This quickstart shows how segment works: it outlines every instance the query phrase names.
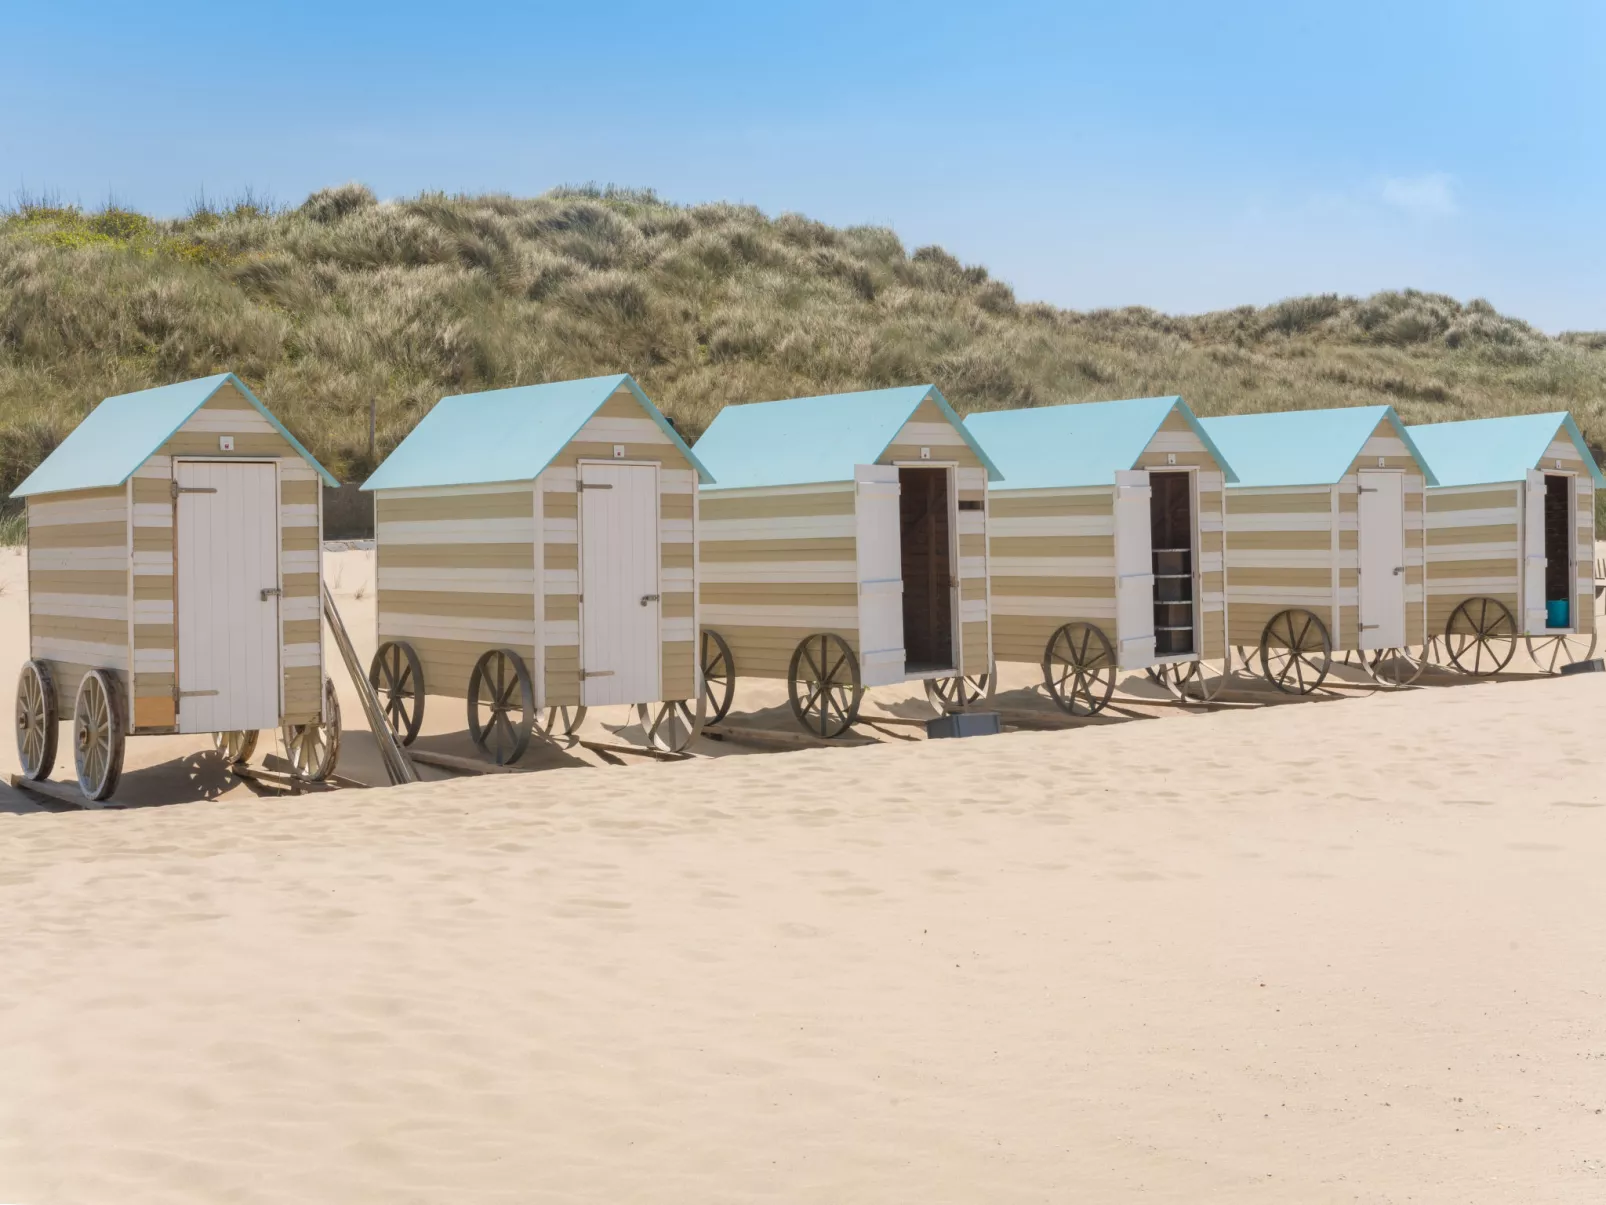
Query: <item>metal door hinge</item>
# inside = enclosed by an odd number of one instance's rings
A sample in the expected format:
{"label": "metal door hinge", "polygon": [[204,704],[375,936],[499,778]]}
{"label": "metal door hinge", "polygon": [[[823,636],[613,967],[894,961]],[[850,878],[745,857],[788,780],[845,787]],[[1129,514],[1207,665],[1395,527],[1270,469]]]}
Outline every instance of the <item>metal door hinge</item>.
{"label": "metal door hinge", "polygon": [[180,699],[192,697],[213,697],[218,696],[220,692],[214,688],[209,690],[192,690],[190,691],[180,690],[176,692],[176,697]]}
{"label": "metal door hinge", "polygon": [[581,671],[580,675],[582,679],[594,678],[608,676],[614,676],[615,671]]}
{"label": "metal door hinge", "polygon": [[260,600],[266,602],[270,596],[282,596],[282,591],[279,586],[262,588],[259,592]]}
{"label": "metal door hinge", "polygon": [[1358,487],[1358,493],[1380,492],[1376,487],[1363,487]]}
{"label": "metal door hinge", "polygon": [[1362,630],[1379,628],[1381,624],[1373,624],[1361,623],[1358,627]]}
{"label": "metal door hinge", "polygon": [[206,493],[215,495],[218,491],[216,487],[189,487],[181,486],[176,480],[171,482],[170,489],[171,497],[177,499],[179,495],[187,493],[196,494]]}
{"label": "metal door hinge", "polygon": [[643,607],[647,606],[651,602],[655,602],[660,601],[661,596],[655,593],[641,596],[639,605]]}
{"label": "metal door hinge", "polygon": [[595,483],[581,482],[577,485],[578,490],[594,490],[598,489],[611,490],[614,485],[607,483]]}

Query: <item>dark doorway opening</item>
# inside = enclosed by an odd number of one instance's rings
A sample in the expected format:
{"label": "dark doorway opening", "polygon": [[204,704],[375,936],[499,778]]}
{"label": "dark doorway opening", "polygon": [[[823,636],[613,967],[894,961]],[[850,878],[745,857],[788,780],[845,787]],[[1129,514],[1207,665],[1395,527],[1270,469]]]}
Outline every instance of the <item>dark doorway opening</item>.
{"label": "dark doorway opening", "polygon": [[1547,474],[1545,478],[1545,507],[1544,526],[1545,534],[1547,627],[1570,627],[1571,623],[1574,541],[1571,498],[1572,478],[1568,476]]}
{"label": "dark doorway opening", "polygon": [[1154,580],[1154,625],[1157,657],[1195,653],[1195,640],[1192,485],[1190,474],[1183,472],[1151,472],[1151,540]]}
{"label": "dark doorway opening", "polygon": [[952,627],[952,588],[954,577],[950,551],[949,472],[942,468],[899,468],[905,665],[908,674],[955,669]]}

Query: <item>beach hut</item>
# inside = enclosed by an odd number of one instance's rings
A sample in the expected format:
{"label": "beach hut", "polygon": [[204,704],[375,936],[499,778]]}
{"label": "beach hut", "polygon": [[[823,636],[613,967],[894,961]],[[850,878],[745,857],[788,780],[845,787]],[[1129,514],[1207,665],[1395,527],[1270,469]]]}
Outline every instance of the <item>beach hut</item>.
{"label": "beach hut", "polygon": [[1184,401],[1177,396],[1049,406],[969,415],[965,424],[993,455],[1005,479],[991,498],[990,563],[995,658],[1041,665],[1045,688],[1058,705],[1075,716],[1097,713],[1111,698],[1118,670],[1147,669],[1181,697],[1200,702],[1215,695],[1225,675],[1207,663],[1226,664],[1227,613],[1222,581],[1222,493],[1233,472]]}
{"label": "beach hut", "polygon": [[419,731],[427,694],[466,701],[470,737],[498,765],[521,757],[533,732],[572,734],[589,706],[635,704],[649,743],[676,752],[689,744],[697,729],[695,496],[707,473],[670,423],[627,374],[443,397],[361,487],[375,496],[377,651],[369,673],[394,729],[409,744]]}
{"label": "beach hut", "polygon": [[331,773],[338,748],[339,709],[324,673],[321,610],[321,486],[335,481],[237,377],[224,374],[105,399],[12,494],[27,500],[30,659],[20,674],[16,717],[23,774],[37,781],[49,776],[55,760],[58,717],[71,719],[78,783],[89,800],[106,800],[118,785],[126,736],[163,733],[213,733],[219,751],[236,764],[250,756],[260,729],[282,727],[292,766],[304,778],[321,779]]}
{"label": "beach hut", "polygon": [[1239,480],[1227,488],[1226,572],[1230,643],[1279,690],[1304,695],[1326,678],[1334,651],[1355,652],[1374,681],[1389,687],[1410,683],[1421,671],[1421,653],[1427,643],[1427,616],[1423,583],[1423,487],[1435,479],[1392,406],[1363,406],[1205,418],[1202,424],[1235,469]]}
{"label": "beach hut", "polygon": [[998,471],[934,385],[726,406],[695,447],[715,479],[699,495],[703,668],[712,718],[722,718],[730,706],[736,676],[787,680],[793,713],[806,730],[820,737],[838,736],[854,723],[865,687],[920,680],[938,707],[962,706],[989,687],[991,667],[986,538],[988,485]]}
{"label": "beach hut", "polygon": [[1598,623],[1594,610],[1594,496],[1606,480],[1569,413],[1556,412],[1412,426],[1410,431],[1438,480],[1427,492],[1428,626],[1454,668],[1478,676],[1496,673],[1509,663],[1521,635],[1538,667],[1552,673],[1571,662],[1587,659],[1596,647]]}

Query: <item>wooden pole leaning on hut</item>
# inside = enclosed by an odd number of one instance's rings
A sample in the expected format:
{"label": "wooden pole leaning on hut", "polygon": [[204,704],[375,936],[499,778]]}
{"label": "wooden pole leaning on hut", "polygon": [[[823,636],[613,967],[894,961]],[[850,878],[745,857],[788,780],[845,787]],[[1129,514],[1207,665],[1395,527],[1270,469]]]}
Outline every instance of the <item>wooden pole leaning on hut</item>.
{"label": "wooden pole leaning on hut", "polygon": [[415,766],[385,719],[377,696],[357,657],[327,584],[322,583],[323,612],[358,694],[369,726],[375,737],[384,767],[392,785],[420,782]]}

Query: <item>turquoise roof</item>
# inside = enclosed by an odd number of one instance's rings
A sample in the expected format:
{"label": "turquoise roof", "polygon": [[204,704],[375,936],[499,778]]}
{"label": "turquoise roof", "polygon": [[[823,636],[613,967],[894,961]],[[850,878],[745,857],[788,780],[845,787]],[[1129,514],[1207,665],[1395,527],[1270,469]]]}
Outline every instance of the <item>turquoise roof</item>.
{"label": "turquoise roof", "polygon": [[442,397],[362,485],[362,491],[534,480],[621,385],[628,387],[650,417],[686,456],[704,483],[712,478],[678,433],[628,374],[614,375]]}
{"label": "turquoise roof", "polygon": [[243,396],[261,413],[330,486],[339,484],[232,372],[105,398],[12,493],[12,498],[72,490],[120,486],[226,383],[232,382]]}
{"label": "turquoise roof", "polygon": [[876,463],[924,400],[930,397],[985,466],[991,480],[1000,480],[1000,472],[934,385],[929,384],[860,392],[725,406],[695,446],[717,481],[717,488],[750,488],[853,480],[855,465]]}
{"label": "turquoise roof", "polygon": [[1376,405],[1327,409],[1272,412],[1206,418],[1200,421],[1235,468],[1239,487],[1330,485],[1340,482],[1381,421],[1388,419],[1423,472],[1427,484],[1437,484],[1434,472],[1391,405]]}
{"label": "turquoise roof", "polygon": [[1230,458],[1222,456],[1203,427],[1180,396],[1054,405],[1015,410],[981,412],[970,415],[965,422],[995,457],[1004,475],[1005,490],[1113,485],[1116,471],[1132,469],[1173,410],[1180,412],[1221,466],[1228,481],[1236,480]]}
{"label": "turquoise roof", "polygon": [[1606,481],[1579,429],[1566,411],[1411,426],[1410,431],[1433,469],[1439,486],[1456,486],[1524,481],[1528,470],[1542,467],[1540,462],[1553,439],[1563,431],[1575,444],[1597,486],[1606,487]]}

